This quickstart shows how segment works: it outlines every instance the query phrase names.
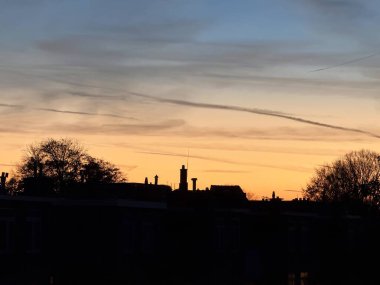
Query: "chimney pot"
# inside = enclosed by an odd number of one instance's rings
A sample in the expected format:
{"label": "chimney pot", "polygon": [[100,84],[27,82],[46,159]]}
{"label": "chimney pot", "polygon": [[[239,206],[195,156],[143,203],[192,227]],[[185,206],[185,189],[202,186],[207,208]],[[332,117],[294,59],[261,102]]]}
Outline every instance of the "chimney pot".
{"label": "chimney pot", "polygon": [[197,187],[196,189],[197,179],[198,178],[191,178],[191,179],[193,183],[193,191],[196,191]]}

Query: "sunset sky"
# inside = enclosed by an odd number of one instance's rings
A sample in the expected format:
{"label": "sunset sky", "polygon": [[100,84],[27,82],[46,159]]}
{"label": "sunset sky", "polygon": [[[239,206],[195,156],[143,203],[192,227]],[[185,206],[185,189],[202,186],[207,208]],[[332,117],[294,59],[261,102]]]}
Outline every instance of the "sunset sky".
{"label": "sunset sky", "polygon": [[59,0],[0,0],[0,103],[1,129],[0,171],[11,171],[20,160],[26,145],[50,137],[56,138],[67,137],[79,140],[92,155],[111,161],[125,171],[130,182],[143,182],[146,175],[151,182],[157,173],[160,183],[178,187],[180,166],[189,163],[189,178],[197,176],[200,189],[215,184],[240,184],[245,191],[254,194],[259,200],[275,191],[279,196],[290,199],[301,195],[300,191],[312,176],[316,167],[332,161],[347,152],[364,148],[380,152],[380,5],[378,1],[354,0],[214,0],[139,0],[133,1]]}

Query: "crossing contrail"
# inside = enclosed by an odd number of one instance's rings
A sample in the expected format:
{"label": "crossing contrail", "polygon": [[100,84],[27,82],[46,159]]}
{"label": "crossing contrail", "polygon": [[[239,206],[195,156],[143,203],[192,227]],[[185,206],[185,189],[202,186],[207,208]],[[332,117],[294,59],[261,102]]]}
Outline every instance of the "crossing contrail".
{"label": "crossing contrail", "polygon": [[341,66],[346,65],[360,61],[373,57],[379,54],[380,54],[380,53],[375,53],[373,54],[358,58],[338,64],[317,69],[309,71],[312,72],[316,72],[331,69]]}

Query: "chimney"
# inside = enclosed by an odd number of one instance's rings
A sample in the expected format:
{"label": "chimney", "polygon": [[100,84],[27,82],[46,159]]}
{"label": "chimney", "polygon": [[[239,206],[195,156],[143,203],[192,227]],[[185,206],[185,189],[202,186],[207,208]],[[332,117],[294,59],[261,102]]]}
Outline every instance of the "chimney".
{"label": "chimney", "polygon": [[192,186],[194,192],[195,190],[196,192],[197,187],[196,189],[197,178],[191,178],[191,179],[193,183],[193,188]]}
{"label": "chimney", "polygon": [[186,191],[188,190],[187,175],[187,170],[183,164],[182,167],[180,170],[180,179],[179,190]]}
{"label": "chimney", "polygon": [[158,177],[159,179],[158,175],[155,175],[154,180],[155,178],[155,185],[158,185]]}
{"label": "chimney", "polygon": [[8,173],[4,172],[2,172],[1,177],[1,185],[2,191],[5,191],[5,186],[6,180],[8,177]]}

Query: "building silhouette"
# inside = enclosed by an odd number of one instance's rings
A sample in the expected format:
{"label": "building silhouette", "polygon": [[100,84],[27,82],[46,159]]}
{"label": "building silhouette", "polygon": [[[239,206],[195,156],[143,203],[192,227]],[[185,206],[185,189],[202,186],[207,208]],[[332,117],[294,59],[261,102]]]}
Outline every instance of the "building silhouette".
{"label": "building silhouette", "polygon": [[198,190],[194,178],[192,192],[188,189],[186,168],[181,166],[179,189],[159,184],[157,174],[153,183],[118,183],[114,184],[80,183],[69,185],[58,194],[50,191],[49,181],[38,176],[25,180],[25,194],[14,196],[0,194],[0,284],[232,284],[271,284],[275,285],[340,284],[379,284],[377,264],[371,260],[379,256],[380,220],[377,212],[362,205],[326,204],[299,199],[284,201],[273,194],[273,198],[262,201],[248,201],[242,189],[236,185],[211,185],[210,189]]}

